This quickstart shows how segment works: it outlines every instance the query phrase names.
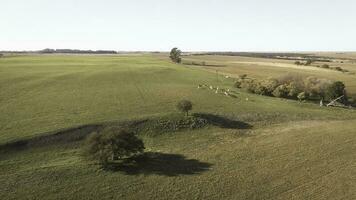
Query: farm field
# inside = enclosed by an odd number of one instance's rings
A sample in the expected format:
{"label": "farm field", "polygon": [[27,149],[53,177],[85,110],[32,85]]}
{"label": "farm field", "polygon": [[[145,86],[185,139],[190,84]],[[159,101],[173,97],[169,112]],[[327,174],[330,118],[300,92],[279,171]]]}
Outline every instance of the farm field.
{"label": "farm field", "polygon": [[[179,65],[171,63],[166,54],[104,55],[33,55],[3,56],[0,60],[0,147],[18,141],[31,139],[82,126],[165,117],[177,113],[175,106],[180,99],[190,99],[193,103],[193,113],[208,114],[218,119],[216,123],[200,129],[171,131],[152,136],[143,132],[138,135],[145,141],[146,151],[152,160],[139,161],[135,167],[128,166],[107,171],[81,157],[81,141],[57,142],[18,149],[0,149],[0,199],[356,199],[356,139],[355,134],[356,110],[321,107],[315,104],[250,94],[233,87],[234,77],[243,74],[253,77],[277,77],[289,72],[344,81],[351,96],[356,94],[356,75],[321,69],[310,66],[297,68],[292,61],[228,56],[184,56],[183,61],[205,62],[214,66]],[[236,94],[236,98],[228,97],[208,89],[197,89],[199,83],[221,88],[228,88]],[[356,72],[356,63],[346,62],[330,64]],[[235,126],[224,126],[224,121],[249,125],[245,127]]]}

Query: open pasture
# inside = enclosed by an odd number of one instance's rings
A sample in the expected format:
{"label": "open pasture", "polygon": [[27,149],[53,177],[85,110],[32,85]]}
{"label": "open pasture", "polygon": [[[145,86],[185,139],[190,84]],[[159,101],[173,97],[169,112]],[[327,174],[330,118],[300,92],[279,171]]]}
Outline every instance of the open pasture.
{"label": "open pasture", "polygon": [[[343,60],[343,63],[339,62],[316,62],[309,66],[299,66],[294,64],[295,60],[272,59],[258,58],[234,56],[224,56],[204,55],[202,56],[186,56],[184,60],[188,62],[195,62],[200,63],[204,61],[206,62],[206,66],[202,66],[200,67],[212,72],[216,72],[234,77],[239,75],[246,74],[251,77],[257,78],[278,77],[288,74],[298,74],[304,76],[314,76],[337,81],[340,80],[344,82],[350,95],[355,96],[356,94],[356,73],[356,65],[353,61],[347,60]],[[339,71],[321,68],[316,66],[320,65],[327,64],[333,67],[340,67],[349,70],[348,74]],[[210,66],[215,65],[217,66]]]}
{"label": "open pasture", "polygon": [[[161,117],[177,113],[175,106],[180,99],[190,99],[193,103],[193,112],[214,118],[215,122],[210,126],[194,130],[169,131],[153,136],[143,132],[138,135],[145,141],[147,160],[138,160],[135,165],[120,165],[108,171],[82,158],[81,141],[57,142],[18,149],[0,151],[0,199],[276,199],[356,199],[356,189],[355,124],[356,114],[354,110],[335,108],[322,108],[314,104],[250,94],[233,88],[234,78],[225,78],[224,73],[233,76],[244,74],[254,77],[276,76],[294,72],[343,80],[352,92],[356,85],[352,86],[354,76],[332,71],[329,72],[273,66],[273,62],[291,65],[288,61],[220,56],[198,56],[182,58],[187,60],[192,59],[222,66],[216,67],[172,64],[163,54],[147,55],[103,55],[99,56],[77,55],[32,55],[0,58],[0,146],[12,142],[57,133],[61,130],[84,125],[112,123]],[[207,88],[196,88],[200,84],[229,89],[236,94],[235,98],[219,94]],[[248,124],[244,129],[236,124]],[[259,66],[256,62],[269,62]]]}

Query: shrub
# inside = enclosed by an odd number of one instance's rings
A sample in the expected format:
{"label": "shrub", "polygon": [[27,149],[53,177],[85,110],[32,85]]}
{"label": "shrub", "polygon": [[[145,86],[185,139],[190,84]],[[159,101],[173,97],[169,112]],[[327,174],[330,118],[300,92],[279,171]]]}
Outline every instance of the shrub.
{"label": "shrub", "polygon": [[189,111],[192,110],[193,105],[192,104],[190,101],[186,100],[180,100],[182,101],[178,102],[177,107],[178,110],[182,112],[185,112],[187,116],[189,115]]}
{"label": "shrub", "polygon": [[280,85],[273,91],[272,95],[273,93],[273,96],[280,98],[286,98],[288,95],[288,90],[287,86],[283,84],[284,85]]}
{"label": "shrub", "polygon": [[243,80],[241,84],[241,88],[244,88],[247,92],[254,93],[255,93],[256,83],[256,81],[252,79],[248,79],[246,80],[247,79]]}
{"label": "shrub", "polygon": [[256,83],[254,86],[254,90],[253,92],[257,94],[264,95],[268,95],[268,91],[266,87],[261,83]]}
{"label": "shrub", "polygon": [[[242,88],[248,92],[254,93],[256,94],[273,96],[281,98],[287,98],[303,100],[318,100],[322,99],[329,100],[335,96],[338,96],[334,98],[336,98],[342,95],[346,96],[343,99],[344,103],[347,103],[346,91],[344,90],[345,86],[340,83],[334,83],[326,79],[322,79],[311,76],[306,78],[296,75],[292,75],[288,74],[290,75],[283,76],[278,79],[269,79],[261,81],[253,79],[238,79],[235,83],[235,87]],[[339,96],[335,95],[338,94]]]}
{"label": "shrub", "polygon": [[318,100],[322,98],[324,96],[326,88],[332,83],[330,80],[315,78],[317,77],[309,76],[311,77],[307,77],[304,82],[304,91],[306,91],[309,95],[308,97],[313,100]]}
{"label": "shrub", "polygon": [[331,67],[327,64],[324,64],[320,67],[322,68],[326,68],[327,69]]}
{"label": "shrub", "polygon": [[247,74],[241,74],[243,75],[239,75],[238,78],[244,80],[246,77],[247,79]]}
{"label": "shrub", "polygon": [[265,88],[266,92],[265,96],[266,95],[267,95],[271,96],[274,90],[278,87],[279,83],[278,80],[274,79],[268,79],[262,82],[262,83]]}
{"label": "shrub", "polygon": [[340,67],[335,67],[334,69],[338,71],[342,71],[344,70]]}
{"label": "shrub", "polygon": [[108,128],[99,133],[93,133],[86,138],[85,142],[84,155],[91,159],[96,160],[101,164],[105,166],[111,161],[128,157],[138,154],[143,152],[145,148],[143,142],[132,133],[124,130],[120,130],[112,128]]}
{"label": "shrub", "polygon": [[303,85],[303,83],[304,77],[300,76],[301,75],[292,74],[288,74],[283,76],[282,76],[277,79],[278,83],[281,84],[288,84],[292,82],[293,82],[299,85]]}
{"label": "shrub", "polygon": [[299,61],[295,61],[294,64],[296,65],[300,65],[303,64]]}
{"label": "shrub", "polygon": [[353,97],[351,97],[347,99],[347,103],[352,106],[355,106],[356,104],[356,99]]}
{"label": "shrub", "polygon": [[242,82],[243,84],[243,80],[241,79],[237,79],[235,83],[234,82],[234,87],[239,88],[241,88]]}
{"label": "shrub", "polygon": [[287,85],[288,97],[295,99],[301,91],[302,90],[298,87],[297,83],[293,82],[291,82],[291,83]]}
{"label": "shrub", "polygon": [[299,101],[302,101],[307,99],[307,94],[304,92],[302,92],[298,94],[297,97]]}
{"label": "shrub", "polygon": [[[325,100],[330,101],[331,101],[341,96],[346,94],[345,91],[345,87],[344,83],[340,81],[335,81],[337,82],[334,82],[326,88],[325,95]],[[345,101],[346,97],[345,98],[344,96],[343,101]]]}
{"label": "shrub", "polygon": [[313,60],[309,59],[308,59],[305,64],[307,66],[311,65],[313,62]]}

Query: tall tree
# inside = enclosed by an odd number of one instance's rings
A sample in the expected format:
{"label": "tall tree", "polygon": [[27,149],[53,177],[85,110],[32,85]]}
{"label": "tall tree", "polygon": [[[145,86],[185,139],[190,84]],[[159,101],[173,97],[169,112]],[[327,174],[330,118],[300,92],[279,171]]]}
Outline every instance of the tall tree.
{"label": "tall tree", "polygon": [[181,53],[182,53],[180,49],[179,51],[179,49],[175,47],[175,48],[172,49],[170,53],[170,58],[173,62],[177,63],[181,63]]}
{"label": "tall tree", "polygon": [[84,155],[91,159],[99,161],[99,163],[105,166],[111,161],[113,161],[138,154],[143,152],[145,148],[142,140],[135,136],[134,133],[123,130],[112,128],[105,128],[102,132],[98,133],[93,133],[87,137],[85,142]]}
{"label": "tall tree", "polygon": [[347,99],[346,94],[345,87],[344,83],[340,81],[335,81],[337,82],[334,82],[326,88],[325,96],[325,100],[330,101],[331,101],[343,95],[345,96],[340,100],[344,103],[346,103]]}
{"label": "tall tree", "polygon": [[177,105],[177,109],[182,112],[185,112],[187,116],[189,115],[189,111],[192,110],[193,107],[192,102],[191,102],[187,100],[183,100],[179,101]]}

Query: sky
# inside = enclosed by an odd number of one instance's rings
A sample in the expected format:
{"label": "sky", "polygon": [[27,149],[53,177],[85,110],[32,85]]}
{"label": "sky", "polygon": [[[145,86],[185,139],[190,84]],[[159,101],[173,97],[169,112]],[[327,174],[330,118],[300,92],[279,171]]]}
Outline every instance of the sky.
{"label": "sky", "polygon": [[62,48],[102,50],[145,51],[168,51],[173,47],[178,47],[184,51],[356,51],[356,0],[223,0],[59,0],[0,0],[0,50],[38,50],[46,48]]}

